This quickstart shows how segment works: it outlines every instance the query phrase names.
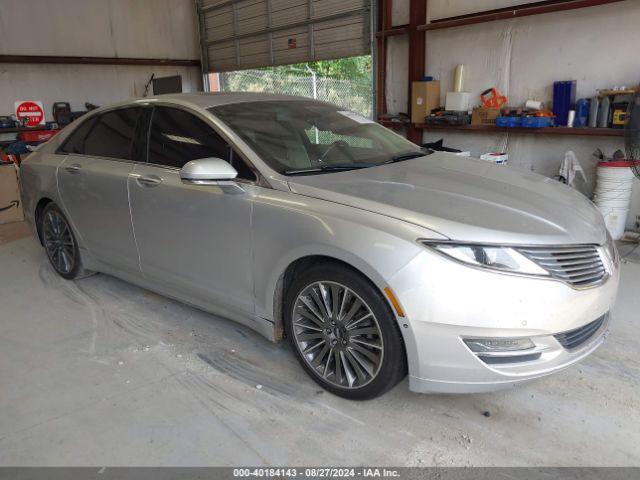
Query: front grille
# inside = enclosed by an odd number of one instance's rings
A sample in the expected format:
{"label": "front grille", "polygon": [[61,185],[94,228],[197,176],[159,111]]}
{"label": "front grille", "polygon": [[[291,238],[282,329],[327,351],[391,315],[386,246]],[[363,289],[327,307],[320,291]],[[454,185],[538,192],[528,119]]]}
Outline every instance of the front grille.
{"label": "front grille", "polygon": [[563,281],[573,286],[580,287],[594,286],[603,282],[608,276],[597,247],[592,245],[582,246],[538,247],[523,247],[516,249],[521,253],[547,271],[552,277]]}
{"label": "front grille", "polygon": [[563,347],[569,350],[577,348],[591,338],[600,328],[605,320],[607,315],[605,314],[594,321],[576,329],[554,335],[554,336]]}

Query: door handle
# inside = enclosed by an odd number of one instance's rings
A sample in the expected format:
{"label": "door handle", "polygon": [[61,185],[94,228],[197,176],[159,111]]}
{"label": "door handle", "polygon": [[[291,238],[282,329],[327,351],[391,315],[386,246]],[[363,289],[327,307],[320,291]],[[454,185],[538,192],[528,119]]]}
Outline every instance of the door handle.
{"label": "door handle", "polygon": [[141,176],[136,179],[136,180],[139,185],[146,187],[154,187],[159,185],[163,182],[162,178],[155,176]]}
{"label": "door handle", "polygon": [[64,169],[70,173],[74,174],[80,171],[81,167],[79,164],[75,164],[64,167],[66,168]]}

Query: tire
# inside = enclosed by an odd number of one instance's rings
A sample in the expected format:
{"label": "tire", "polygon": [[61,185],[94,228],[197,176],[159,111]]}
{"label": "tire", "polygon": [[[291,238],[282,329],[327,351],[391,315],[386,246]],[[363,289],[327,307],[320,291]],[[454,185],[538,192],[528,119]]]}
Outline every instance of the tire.
{"label": "tire", "polygon": [[45,207],[40,217],[40,230],[42,237],[42,242],[50,262],[55,271],[62,277],[70,280],[86,275],[86,273],[83,268],[77,241],[69,223],[65,216],[58,206],[52,202]]}
{"label": "tire", "polygon": [[337,263],[326,263],[314,265],[295,278],[285,294],[284,312],[287,336],[290,340],[297,359],[308,374],[327,391],[348,399],[359,400],[372,399],[388,391],[406,376],[407,368],[405,348],[397,321],[389,305],[379,291],[368,279],[357,272]]}

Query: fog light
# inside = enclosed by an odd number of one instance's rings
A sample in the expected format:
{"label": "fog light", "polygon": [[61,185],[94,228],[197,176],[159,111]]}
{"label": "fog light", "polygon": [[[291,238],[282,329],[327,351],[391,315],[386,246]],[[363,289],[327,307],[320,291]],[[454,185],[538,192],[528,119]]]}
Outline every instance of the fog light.
{"label": "fog light", "polygon": [[535,345],[530,338],[471,338],[463,339],[465,343],[472,351],[477,353],[490,352],[506,352],[526,350],[534,348]]}

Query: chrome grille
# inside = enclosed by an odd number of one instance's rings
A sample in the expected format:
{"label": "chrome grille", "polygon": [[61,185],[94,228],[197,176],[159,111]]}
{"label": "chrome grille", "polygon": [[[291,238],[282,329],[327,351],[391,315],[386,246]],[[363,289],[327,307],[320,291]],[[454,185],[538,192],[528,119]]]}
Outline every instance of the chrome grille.
{"label": "chrome grille", "polygon": [[607,315],[605,314],[600,317],[596,320],[579,328],[558,334],[554,335],[554,336],[563,347],[570,350],[578,347],[584,343],[598,331],[604,322]]}
{"label": "chrome grille", "polygon": [[538,247],[524,247],[516,249],[521,253],[547,271],[552,277],[563,281],[573,286],[580,287],[594,286],[603,282],[607,278],[607,273],[597,247],[592,245],[582,246]]}

